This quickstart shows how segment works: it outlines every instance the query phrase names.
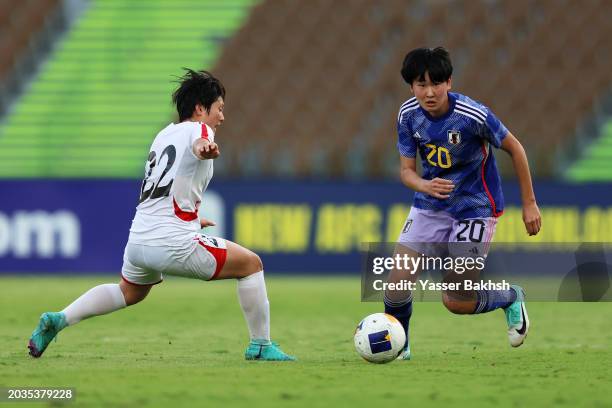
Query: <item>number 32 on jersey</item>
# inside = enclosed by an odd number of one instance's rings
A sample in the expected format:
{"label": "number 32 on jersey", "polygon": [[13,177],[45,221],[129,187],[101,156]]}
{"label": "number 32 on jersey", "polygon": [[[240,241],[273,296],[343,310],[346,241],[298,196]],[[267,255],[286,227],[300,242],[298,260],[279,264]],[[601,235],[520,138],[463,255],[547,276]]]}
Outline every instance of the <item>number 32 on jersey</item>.
{"label": "number 32 on jersey", "polygon": [[[147,171],[142,184],[139,203],[141,203],[149,198],[154,199],[168,196],[174,180],[172,179],[168,180],[167,184],[161,185],[162,181],[174,164],[176,157],[176,149],[174,145],[168,145],[162,152],[157,161],[157,155],[155,151],[151,151],[148,158],[147,163],[148,173]],[[153,173],[157,164],[161,163],[164,157],[167,157],[166,165],[159,178],[152,177],[152,173]]]}
{"label": "number 32 on jersey", "polygon": [[430,149],[427,153],[426,158],[429,164],[435,167],[445,168],[450,168],[452,164],[450,152],[447,148],[441,147],[431,144],[426,144],[425,147]]}

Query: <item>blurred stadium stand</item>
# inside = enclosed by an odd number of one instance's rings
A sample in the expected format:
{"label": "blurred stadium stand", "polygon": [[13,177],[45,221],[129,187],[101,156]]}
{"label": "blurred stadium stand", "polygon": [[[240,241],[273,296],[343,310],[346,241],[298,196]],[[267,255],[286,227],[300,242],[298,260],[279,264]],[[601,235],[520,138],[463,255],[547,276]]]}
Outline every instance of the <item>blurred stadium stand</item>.
{"label": "blurred stadium stand", "polygon": [[[153,135],[173,117],[170,101],[172,75],[178,75],[182,66],[212,69],[227,87],[226,122],[218,135],[224,156],[216,163],[219,175],[230,177],[365,178],[396,177],[398,165],[394,125],[398,107],[410,95],[398,72],[404,54],[413,47],[444,45],[450,50],[455,66],[453,89],[485,102],[525,144],[537,177],[568,177],[575,180],[612,179],[612,135],[604,123],[612,114],[605,103],[611,92],[610,56],[612,0],[459,0],[453,1],[397,0],[305,1],[279,0],[263,1],[254,6],[252,0],[202,1],[195,0],[134,2],[114,0],[94,1],[68,33],[0,128],[0,177],[114,177],[141,178],[143,157]],[[508,176],[509,160],[501,160],[502,170]],[[581,162],[589,163],[598,170],[582,170]]]}
{"label": "blurred stadium stand", "polygon": [[67,17],[59,5],[61,0],[0,0],[0,116],[6,113],[9,103],[21,91],[21,87],[37,69],[41,59],[45,57],[59,33],[65,29]]}
{"label": "blurred stadium stand", "polygon": [[[572,156],[571,148],[577,127],[610,91],[612,84],[610,53],[612,2],[604,0],[568,1],[551,0],[489,1],[387,1],[353,0],[349,10],[345,3],[329,0],[302,2],[277,0],[262,3],[254,9],[249,21],[228,44],[216,68],[229,88],[227,115],[223,142],[232,158],[230,170],[232,174],[250,174],[254,171],[279,175],[292,168],[300,175],[361,176],[363,171],[375,176],[396,175],[398,170],[394,125],[398,107],[410,95],[399,74],[403,57],[408,50],[420,46],[446,45],[455,62],[454,89],[486,103],[525,144],[537,176],[553,177]],[[507,174],[509,161],[504,161],[504,169]]]}
{"label": "blurred stadium stand", "polygon": [[174,117],[170,97],[177,76],[182,74],[181,67],[209,67],[215,62],[221,43],[247,15],[252,0],[233,0],[220,2],[211,0],[184,0],[173,2],[160,0],[144,1],[105,0],[92,2],[56,48],[29,89],[14,106],[0,128],[0,176],[5,177],[117,177],[138,178],[142,176],[143,161],[153,136]]}

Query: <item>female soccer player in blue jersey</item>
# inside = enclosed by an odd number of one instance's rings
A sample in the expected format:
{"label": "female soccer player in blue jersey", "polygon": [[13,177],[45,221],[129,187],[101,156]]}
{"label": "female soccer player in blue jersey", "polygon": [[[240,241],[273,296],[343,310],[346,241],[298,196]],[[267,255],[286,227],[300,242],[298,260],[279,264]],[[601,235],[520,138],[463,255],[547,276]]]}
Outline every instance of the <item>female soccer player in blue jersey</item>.
{"label": "female soccer player in blue jersey", "polygon": [[[432,249],[423,243],[455,243],[468,242],[472,252],[485,257],[493,237],[498,217],[502,215],[504,206],[500,179],[491,147],[500,148],[510,155],[520,187],[523,210],[523,219],[528,235],[536,235],[541,227],[541,217],[534,194],[526,154],[521,144],[487,107],[462,94],[450,92],[453,69],[449,54],[443,47],[433,49],[421,48],[410,51],[404,59],[401,74],[414,96],[401,105],[397,119],[398,142],[401,164],[401,179],[404,185],[415,191],[414,203],[399,238],[400,247],[414,257]],[[448,291],[443,294],[444,305],[455,314],[476,314],[489,312],[500,308],[505,311],[510,344],[514,347],[520,346],[526,337],[529,327],[523,289],[513,284],[509,290],[476,290],[460,296]],[[385,312],[396,317],[408,332],[409,322],[412,312],[412,294],[408,291],[386,291],[385,296]],[[416,169],[416,151],[421,155],[423,174],[419,175]],[[411,359],[408,339],[400,359]],[[394,271],[390,279],[396,280],[402,272]],[[467,248],[459,244],[450,244],[456,248]],[[436,253],[424,253],[432,257]]]}

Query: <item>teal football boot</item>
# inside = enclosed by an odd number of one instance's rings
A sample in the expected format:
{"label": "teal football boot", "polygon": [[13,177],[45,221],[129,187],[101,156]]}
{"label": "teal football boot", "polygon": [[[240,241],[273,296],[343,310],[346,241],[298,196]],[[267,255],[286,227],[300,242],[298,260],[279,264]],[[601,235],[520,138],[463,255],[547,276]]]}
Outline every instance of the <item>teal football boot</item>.
{"label": "teal football boot", "polygon": [[411,352],[409,340],[408,340],[405,345],[404,347],[396,359],[397,360],[404,360],[406,361],[411,360]]}
{"label": "teal football boot", "polygon": [[512,285],[511,287],[517,294],[516,301],[506,308],[504,309],[508,328],[508,336],[511,347],[518,347],[522,345],[528,333],[530,323],[529,320],[525,304],[525,292],[520,286]]}
{"label": "teal football boot", "polygon": [[61,330],[67,326],[66,319],[64,313],[45,312],[41,315],[39,323],[37,327],[33,332],[28,345],[29,353],[32,357],[39,358],[44,352],[50,343],[57,335]]}
{"label": "teal football boot", "polygon": [[272,361],[296,361],[296,358],[287,354],[282,351],[277,343],[266,340],[251,340],[249,345],[245,353],[245,360]]}

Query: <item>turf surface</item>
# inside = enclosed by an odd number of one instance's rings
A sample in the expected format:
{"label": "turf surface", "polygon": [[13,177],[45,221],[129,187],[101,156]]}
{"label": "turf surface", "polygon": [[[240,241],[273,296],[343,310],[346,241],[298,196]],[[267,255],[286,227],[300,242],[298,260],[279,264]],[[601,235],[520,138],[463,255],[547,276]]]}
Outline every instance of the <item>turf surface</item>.
{"label": "turf surface", "polygon": [[524,346],[512,350],[507,342],[502,311],[478,316],[453,316],[439,303],[416,303],[411,327],[413,360],[382,365],[367,364],[356,355],[351,341],[354,327],[364,315],[381,310],[377,303],[359,303],[359,280],[348,278],[295,278],[268,276],[268,288],[272,312],[272,337],[288,352],[300,358],[296,363],[247,362],[242,359],[248,335],[236,297],[235,281],[208,283],[171,278],[155,288],[143,303],[111,315],[90,319],[63,331],[40,360],[27,357],[26,342],[41,312],[60,309],[93,285],[108,282],[109,277],[0,278],[0,386],[35,387],[75,387],[77,397],[71,406],[248,406],[319,407],[426,406],[611,406],[609,395],[612,384],[609,370],[612,365],[612,303],[528,303],[532,329]]}

